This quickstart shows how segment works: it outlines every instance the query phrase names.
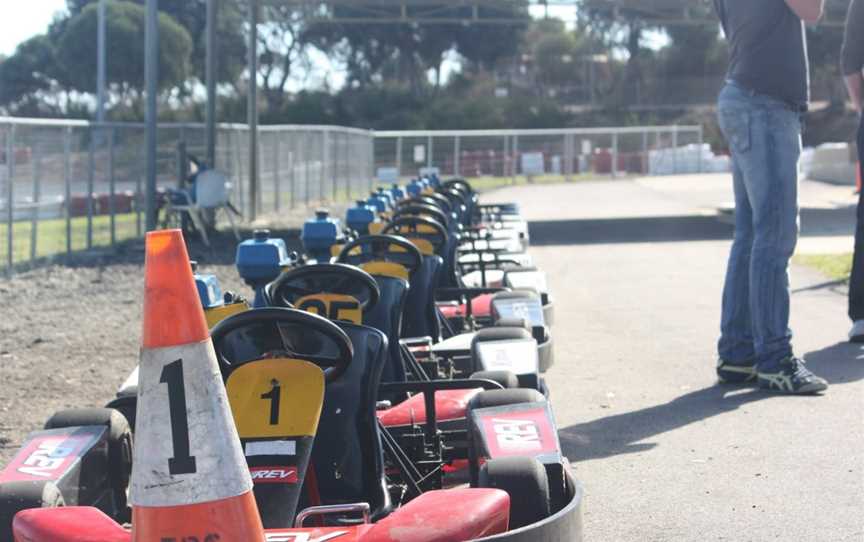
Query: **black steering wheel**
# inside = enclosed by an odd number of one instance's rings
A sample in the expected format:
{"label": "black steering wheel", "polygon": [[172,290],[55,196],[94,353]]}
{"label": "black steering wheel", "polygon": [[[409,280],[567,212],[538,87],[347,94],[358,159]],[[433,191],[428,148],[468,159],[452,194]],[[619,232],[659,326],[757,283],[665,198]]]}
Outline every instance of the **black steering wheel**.
{"label": "black steering wheel", "polygon": [[356,298],[364,312],[373,308],[378,302],[380,295],[378,284],[372,276],[358,267],[344,264],[320,263],[298,267],[282,273],[269,287],[269,295],[274,307],[293,307],[298,299],[310,295],[325,293],[348,295]]}
{"label": "black steering wheel", "polygon": [[278,357],[287,357],[312,362],[323,369],[326,382],[331,382],[344,374],[353,358],[353,346],[347,334],[331,321],[311,313],[287,308],[261,308],[238,313],[223,320],[210,331],[212,340],[223,379],[227,379],[233,369],[242,364],[256,360]]}
{"label": "black steering wheel", "polygon": [[433,219],[442,225],[447,225],[449,222],[447,216],[439,207],[427,204],[414,204],[401,207],[393,214],[393,220],[405,216],[425,216]]}
{"label": "black steering wheel", "polygon": [[396,208],[406,206],[420,204],[432,205],[441,209],[446,214],[452,213],[452,207],[449,199],[443,195],[437,192],[423,194],[400,201]]}
{"label": "black steering wheel", "polygon": [[[396,263],[404,266],[411,275],[422,266],[423,259],[422,254],[416,246],[407,239],[394,235],[386,235],[381,234],[362,236],[350,242],[343,247],[337,259],[338,263],[346,263],[358,266],[363,263],[374,261],[383,261]],[[390,247],[400,247],[401,251],[394,251]]]}
{"label": "black steering wheel", "polygon": [[448,189],[455,189],[459,191],[463,192],[467,195],[470,195],[474,193],[474,191],[470,184],[465,180],[461,178],[454,178],[443,183],[443,188]]}
{"label": "black steering wheel", "polygon": [[[435,220],[424,216],[412,215],[405,215],[394,218],[382,231],[383,234],[391,233],[408,237],[415,237],[429,241],[433,246],[435,253],[441,255],[441,253],[446,246],[449,236],[446,228],[439,222]],[[420,231],[420,225],[429,227],[435,231],[433,232]]]}

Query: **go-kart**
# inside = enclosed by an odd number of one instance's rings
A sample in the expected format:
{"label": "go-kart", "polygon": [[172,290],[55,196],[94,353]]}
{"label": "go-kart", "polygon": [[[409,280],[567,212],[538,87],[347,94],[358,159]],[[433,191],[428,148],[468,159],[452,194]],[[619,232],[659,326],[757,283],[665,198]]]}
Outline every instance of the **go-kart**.
{"label": "go-kart", "polygon": [[[253,482],[256,502],[270,541],[331,540],[430,542],[468,540],[581,540],[581,490],[561,453],[550,408],[540,393],[532,392],[515,403],[506,395],[529,390],[497,390],[480,393],[473,399],[469,410],[471,483],[425,487],[405,481],[400,472],[394,475],[386,457],[388,445],[399,453],[376,418],[376,387],[388,353],[385,334],[368,326],[330,321],[307,312],[278,308],[249,310],[226,318],[212,330],[213,343]],[[102,419],[83,413],[65,417],[68,431],[58,434],[55,429],[32,434],[29,443],[0,475],[0,479],[24,474],[35,449],[65,450],[54,470],[38,463],[34,468],[48,469],[47,480],[38,482],[53,499],[34,500],[23,507],[14,498],[24,490],[4,484],[0,509],[9,517],[20,508],[42,508],[16,514],[13,533],[21,541],[129,541],[131,532],[120,525],[130,517],[125,507],[105,503],[125,493],[130,462],[121,445],[113,455],[111,446],[127,439],[106,438],[121,417],[116,411],[104,410]],[[86,490],[61,484],[72,476],[101,481]],[[53,509],[61,500],[76,506]]]}

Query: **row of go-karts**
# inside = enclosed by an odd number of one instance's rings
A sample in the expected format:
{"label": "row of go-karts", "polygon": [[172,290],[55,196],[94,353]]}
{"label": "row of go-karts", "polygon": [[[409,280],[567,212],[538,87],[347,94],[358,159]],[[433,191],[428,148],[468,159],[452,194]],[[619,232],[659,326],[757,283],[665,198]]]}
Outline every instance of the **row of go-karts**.
{"label": "row of go-karts", "polygon": [[[251,301],[222,291],[215,276],[196,273],[195,280],[235,420],[245,417],[244,408],[272,412],[277,385],[257,402],[235,402],[257,359],[300,359],[320,366],[326,376],[322,404],[296,407],[298,419],[306,408],[321,410],[317,431],[290,455],[246,455],[258,508],[269,540],[384,540],[365,528],[386,522],[393,540],[412,542],[448,541],[481,535],[481,540],[580,540],[582,491],[562,453],[543,373],[553,364],[552,332],[553,306],[544,277],[528,256],[529,232],[516,204],[483,205],[468,183],[460,179],[441,182],[434,176],[378,191],[348,210],[345,226],[322,210],[306,223],[301,236],[305,254],[289,253],[284,242],[261,230],[237,247],[236,268],[252,290]],[[12,540],[13,515],[23,509],[78,505],[95,506],[120,525],[130,523],[129,490],[139,375],[137,367],[106,407],[62,411],[49,418],[44,430],[32,433],[0,476],[0,541]],[[509,522],[464,500],[457,491],[464,487],[503,489],[509,496]],[[427,529],[408,529],[394,536],[406,515],[428,514]],[[240,432],[244,450],[262,436]],[[21,541],[29,526],[22,520],[15,525]],[[438,529],[454,522],[464,525],[464,530]]]}

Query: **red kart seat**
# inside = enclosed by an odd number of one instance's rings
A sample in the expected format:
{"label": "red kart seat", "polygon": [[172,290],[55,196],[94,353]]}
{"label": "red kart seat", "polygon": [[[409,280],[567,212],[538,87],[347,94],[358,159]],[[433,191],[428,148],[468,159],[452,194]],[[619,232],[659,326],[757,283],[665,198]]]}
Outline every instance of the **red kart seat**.
{"label": "red kart seat", "polygon": [[[495,294],[483,294],[476,297],[471,300],[472,306],[472,315],[480,317],[487,317],[491,315],[491,301]],[[447,318],[457,318],[466,316],[466,304],[459,305],[440,305],[439,308],[442,314]]]}
{"label": "red kart seat", "polygon": [[[426,414],[424,394],[418,393],[402,403],[385,410],[377,411],[378,418],[385,427],[391,427],[426,423]],[[467,407],[470,400],[480,392],[481,388],[474,389],[442,390],[435,393],[436,418],[439,422],[454,420],[466,417]]]}

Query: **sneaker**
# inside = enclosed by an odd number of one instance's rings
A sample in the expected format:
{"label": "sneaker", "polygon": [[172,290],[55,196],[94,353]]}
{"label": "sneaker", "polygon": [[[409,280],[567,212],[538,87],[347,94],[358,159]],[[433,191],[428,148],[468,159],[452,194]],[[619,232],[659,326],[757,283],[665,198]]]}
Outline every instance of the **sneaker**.
{"label": "sneaker", "polygon": [[750,360],[736,363],[726,361],[722,359],[718,359],[717,368],[717,374],[720,383],[743,383],[752,381],[756,379],[757,373],[754,360]]}
{"label": "sneaker", "polygon": [[825,391],[828,387],[828,382],[824,379],[815,375],[804,366],[804,360],[791,356],[784,359],[773,369],[766,371],[758,370],[758,385],[762,389],[792,394],[813,394]]}
{"label": "sneaker", "polygon": [[864,320],[856,320],[853,324],[852,328],[849,332],[849,341],[855,343],[864,343]]}

